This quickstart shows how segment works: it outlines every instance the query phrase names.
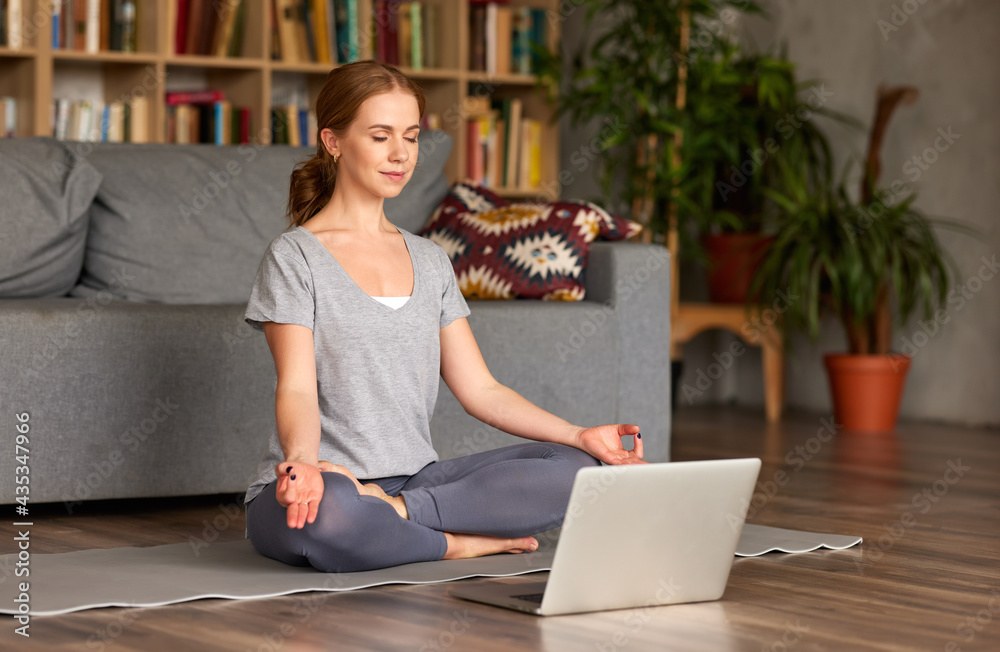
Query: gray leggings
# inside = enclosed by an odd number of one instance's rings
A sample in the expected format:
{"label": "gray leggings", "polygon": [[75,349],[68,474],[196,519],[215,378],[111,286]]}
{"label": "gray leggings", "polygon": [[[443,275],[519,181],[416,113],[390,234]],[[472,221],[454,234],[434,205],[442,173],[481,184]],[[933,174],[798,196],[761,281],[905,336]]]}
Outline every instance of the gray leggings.
{"label": "gray leggings", "polygon": [[398,476],[360,481],[377,483],[389,496],[403,495],[410,520],[401,518],[390,504],[373,496],[359,495],[351,479],[339,473],[322,472],[325,488],[315,521],[299,529],[287,527],[287,510],[276,501],[276,481],[269,483],[246,507],[247,532],[253,546],[263,555],[296,566],[311,565],[322,572],[351,572],[443,558],[447,547],[444,532],[483,534],[504,537],[526,537],[561,525],[577,469],[601,464],[598,460],[577,448],[551,443],[525,443],[429,464],[412,476]]}

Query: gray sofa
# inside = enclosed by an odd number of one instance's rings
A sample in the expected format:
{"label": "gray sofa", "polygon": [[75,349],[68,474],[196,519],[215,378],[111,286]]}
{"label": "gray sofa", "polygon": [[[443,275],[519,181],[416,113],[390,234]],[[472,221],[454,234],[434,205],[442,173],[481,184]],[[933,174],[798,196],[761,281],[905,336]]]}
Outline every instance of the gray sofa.
{"label": "gray sofa", "polygon": [[[243,492],[252,477],[273,423],[274,366],[264,337],[243,323],[244,304],[265,246],[283,230],[289,172],[311,149],[276,146],[187,146],[63,143],[46,138],[0,141],[0,403],[6,452],[0,459],[0,503],[14,503],[17,494],[15,446],[17,415],[27,412],[31,502],[65,502],[68,510],[83,500]],[[670,457],[668,263],[660,245],[593,242],[586,274],[586,300],[578,302],[470,301],[472,329],[494,377],[544,408],[578,425],[627,422],[641,425],[647,460],[664,462]],[[442,171],[452,143],[443,131],[422,134],[420,163],[411,183],[384,208],[396,226],[417,233],[449,188]],[[449,458],[512,443],[516,439],[467,415],[442,380],[431,428],[439,455]]]}

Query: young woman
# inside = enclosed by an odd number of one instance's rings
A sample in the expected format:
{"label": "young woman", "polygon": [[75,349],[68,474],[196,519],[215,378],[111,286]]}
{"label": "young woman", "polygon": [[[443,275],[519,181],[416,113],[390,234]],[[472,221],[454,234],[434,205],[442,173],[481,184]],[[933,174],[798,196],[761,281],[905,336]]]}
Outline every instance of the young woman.
{"label": "young woman", "polygon": [[[397,196],[417,164],[419,124],[426,103],[419,87],[392,66],[365,60],[333,69],[317,99],[318,152],[292,172],[288,211],[291,227],[270,243],[258,271],[245,314],[246,322],[264,333],[276,366],[276,431],[271,433],[268,450],[246,494],[247,535],[260,554],[294,565],[310,565],[324,572],[357,571],[413,562],[535,550],[538,542],[530,536],[561,524],[576,470],[587,465],[642,463],[642,444],[637,425],[623,424],[581,428],[543,410],[492,378],[465,317],[471,313],[459,290],[450,260],[438,244],[393,226],[383,212],[384,199]],[[501,430],[536,441],[439,462],[428,428],[437,396],[439,374],[468,413]],[[633,451],[624,450],[621,437],[636,435]]]}

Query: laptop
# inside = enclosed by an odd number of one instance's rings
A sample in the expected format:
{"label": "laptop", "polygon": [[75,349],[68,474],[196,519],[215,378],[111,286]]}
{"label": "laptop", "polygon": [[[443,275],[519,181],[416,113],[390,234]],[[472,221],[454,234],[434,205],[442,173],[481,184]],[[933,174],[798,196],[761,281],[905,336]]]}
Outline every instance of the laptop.
{"label": "laptop", "polygon": [[580,469],[576,476],[547,581],[513,583],[489,580],[449,587],[448,593],[455,597],[540,615],[552,615],[717,600],[723,595],[761,464],[758,457],[722,460],[601,466]]}

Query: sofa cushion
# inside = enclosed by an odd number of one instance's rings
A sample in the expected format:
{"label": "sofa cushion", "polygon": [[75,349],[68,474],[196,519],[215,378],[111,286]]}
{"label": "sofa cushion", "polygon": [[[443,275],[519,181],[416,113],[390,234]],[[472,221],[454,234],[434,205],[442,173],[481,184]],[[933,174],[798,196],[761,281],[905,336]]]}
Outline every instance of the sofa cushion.
{"label": "sofa cushion", "polygon": [[483,187],[460,182],[455,184],[428,223],[419,233],[440,245],[451,257],[462,293],[468,299],[501,299],[522,298],[569,301],[583,300],[585,294],[584,277],[591,242],[600,237],[609,240],[621,240],[635,235],[643,228],[636,222],[613,216],[595,204],[586,201],[530,202],[512,203]]}
{"label": "sofa cushion", "polygon": [[[316,151],[307,147],[242,145],[238,146],[97,143],[87,158],[105,177],[92,209],[83,275],[71,294],[84,298],[105,291],[123,300],[175,303],[245,303],[264,252],[269,242],[288,227],[285,216],[290,175],[295,165]],[[423,224],[448,189],[442,170],[450,148],[450,137],[442,133],[421,136],[421,154],[413,177],[398,197],[386,201],[385,214],[402,222]],[[425,139],[429,155],[424,157]]]}
{"label": "sofa cushion", "polygon": [[101,176],[88,162],[70,154],[61,142],[49,137],[22,139],[0,139],[0,270],[0,298],[58,297],[66,295],[77,281],[83,264],[86,239],[88,210],[101,182]]}

